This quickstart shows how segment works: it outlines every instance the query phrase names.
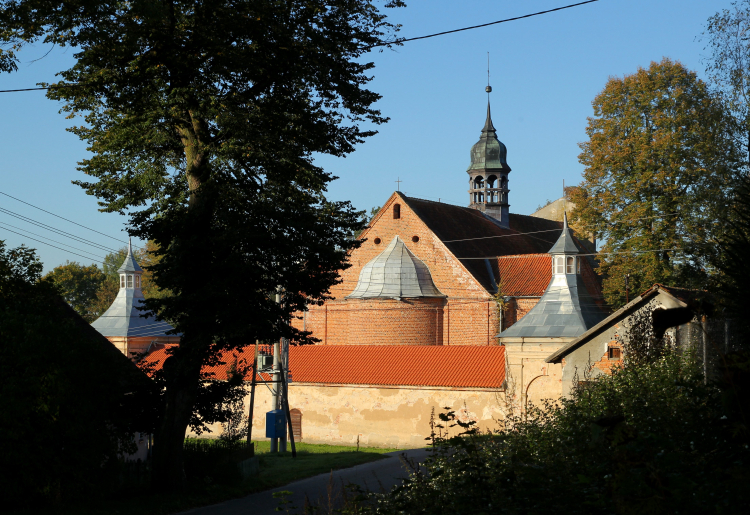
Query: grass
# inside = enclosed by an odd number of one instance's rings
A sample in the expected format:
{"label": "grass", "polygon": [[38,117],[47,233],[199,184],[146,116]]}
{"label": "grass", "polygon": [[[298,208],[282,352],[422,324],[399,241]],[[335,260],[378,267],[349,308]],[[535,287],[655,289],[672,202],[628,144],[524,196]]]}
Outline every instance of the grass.
{"label": "grass", "polygon": [[[259,475],[234,485],[216,484],[210,476],[192,482],[184,494],[169,493],[129,492],[127,496],[112,499],[95,501],[82,505],[69,506],[52,512],[62,515],[165,515],[198,507],[217,503],[285,485],[297,480],[340,469],[351,467],[383,458],[383,454],[398,449],[355,447],[301,443],[297,443],[297,458],[291,458],[291,445],[287,446],[288,453],[270,453],[270,441],[255,442],[256,454],[259,459],[261,473]],[[51,513],[48,507],[43,513]]]}

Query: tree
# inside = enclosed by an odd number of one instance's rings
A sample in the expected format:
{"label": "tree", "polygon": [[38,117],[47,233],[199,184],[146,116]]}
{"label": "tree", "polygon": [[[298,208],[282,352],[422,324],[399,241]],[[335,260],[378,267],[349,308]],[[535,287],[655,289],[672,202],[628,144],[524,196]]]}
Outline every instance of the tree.
{"label": "tree", "polygon": [[707,41],[711,56],[705,60],[708,75],[713,84],[717,86],[722,94],[726,104],[734,115],[736,132],[738,145],[745,149],[745,167],[750,166],[750,0],[741,0],[732,3],[732,8],[722,10],[710,18],[703,36]]}
{"label": "tree", "polygon": [[[314,152],[343,156],[376,131],[359,127],[362,122],[378,125],[388,120],[372,107],[380,96],[365,88],[374,65],[362,58],[372,47],[387,44],[395,29],[371,0],[289,1],[229,0],[133,0],[129,2],[85,0],[6,0],[0,3],[0,41],[17,45],[37,41],[77,48],[76,62],[48,92],[73,117],[84,115],[85,124],[69,129],[89,144],[91,156],[78,166],[92,182],[77,182],[90,194],[99,197],[103,211],[130,213],[130,233],[156,243],[159,262],[151,268],[157,285],[173,295],[146,302],[159,316],[171,320],[183,338],[166,363],[166,408],[154,444],[154,475],[162,486],[179,486],[183,482],[182,447],[204,365],[215,362],[220,351],[284,336],[299,340],[299,333],[288,323],[293,313],[305,309],[309,302],[322,302],[347,264],[347,252],[361,244],[349,236],[362,225],[349,202],[328,202],[324,193],[333,176],[313,164]],[[281,287],[285,302],[275,304],[272,293]],[[401,6],[401,0],[390,0],[384,7]]]}
{"label": "tree", "polygon": [[625,303],[624,275],[629,274],[631,291],[637,294],[655,283],[703,286],[710,269],[710,262],[717,250],[713,243],[728,205],[740,160],[730,129],[731,121],[727,110],[704,83],[682,65],[665,59],[624,78],[610,77],[603,91],[593,100],[594,116],[588,119],[587,133],[590,139],[581,144],[580,162],[586,167],[581,187],[571,191],[576,226],[605,240],[601,249],[599,273],[604,276],[603,287],[606,299],[614,308]]}
{"label": "tree", "polygon": [[66,263],[55,268],[43,277],[58,286],[66,302],[89,323],[93,322],[100,314],[97,309],[97,293],[106,277],[96,265],[84,266],[76,262],[65,261]]}

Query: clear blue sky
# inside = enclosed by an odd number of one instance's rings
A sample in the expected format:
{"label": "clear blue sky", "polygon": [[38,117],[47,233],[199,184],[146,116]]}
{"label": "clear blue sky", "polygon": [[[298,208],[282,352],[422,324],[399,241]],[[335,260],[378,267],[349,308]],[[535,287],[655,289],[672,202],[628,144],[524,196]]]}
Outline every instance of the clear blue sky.
{"label": "clear blue sky", "polygon": [[[490,51],[493,120],[499,137],[508,147],[509,179],[511,212],[529,214],[546,201],[561,196],[562,183],[578,184],[583,169],[577,159],[592,101],[610,76],[629,74],[665,56],[680,61],[703,77],[704,44],[698,40],[710,15],[731,5],[729,0],[601,0],[595,3],[528,19],[407,43],[398,49],[370,54],[376,64],[371,88],[384,96],[378,107],[392,120],[347,158],[320,157],[317,162],[339,177],[328,190],[332,200],[350,200],[359,210],[381,205],[397,187],[395,182],[400,176],[402,191],[409,195],[467,205],[467,170],[470,147],[477,141],[485,116],[486,57]],[[59,106],[38,92],[0,93],[0,138],[3,156],[1,191],[119,239],[121,243],[81,228],[0,195],[0,207],[115,249],[126,241],[125,216],[98,213],[96,200],[70,181],[83,178],[75,163],[86,156],[85,145],[64,129],[71,123],[58,113]],[[387,10],[394,22],[402,24],[401,37],[413,37],[508,18],[570,4],[576,0],[408,0],[408,8]],[[67,260],[98,264],[105,251],[52,234],[0,211],[0,236],[10,248],[24,243],[37,249],[47,271]],[[18,73],[0,75],[0,89],[32,87],[38,82],[53,81],[56,72],[72,65],[72,49],[55,49],[38,61],[50,49],[41,45],[23,52]],[[64,252],[7,231],[7,223],[85,250]]]}

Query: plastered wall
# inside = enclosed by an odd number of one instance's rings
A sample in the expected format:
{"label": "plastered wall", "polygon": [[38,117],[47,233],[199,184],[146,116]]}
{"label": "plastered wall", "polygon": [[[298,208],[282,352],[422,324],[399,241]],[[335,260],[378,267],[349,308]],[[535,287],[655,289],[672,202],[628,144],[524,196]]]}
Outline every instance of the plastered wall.
{"label": "plastered wall", "polygon": [[[459,390],[428,388],[333,386],[291,383],[289,389],[290,409],[298,408],[302,414],[302,442],[344,445],[356,445],[358,436],[361,446],[400,448],[414,448],[426,445],[426,439],[430,434],[430,416],[434,407],[436,415],[445,407],[453,408],[462,421],[474,420],[481,429],[499,429],[498,420],[503,420],[507,411],[504,392],[500,390]],[[271,409],[272,398],[269,389],[262,385],[257,385],[253,423],[253,440],[265,440],[265,413]],[[221,428],[217,424],[214,428],[214,436],[220,435]],[[245,400],[246,413],[249,406],[249,395]]]}

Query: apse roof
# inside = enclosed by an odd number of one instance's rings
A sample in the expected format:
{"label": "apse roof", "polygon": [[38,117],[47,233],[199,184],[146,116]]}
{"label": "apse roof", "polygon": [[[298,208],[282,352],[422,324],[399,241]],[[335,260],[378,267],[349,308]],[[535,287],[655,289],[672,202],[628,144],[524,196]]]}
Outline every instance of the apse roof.
{"label": "apse roof", "polygon": [[445,297],[435,286],[428,267],[410,251],[399,237],[395,236],[386,249],[364,266],[360,272],[358,283],[353,292],[346,298],[406,298],[429,297]]}

